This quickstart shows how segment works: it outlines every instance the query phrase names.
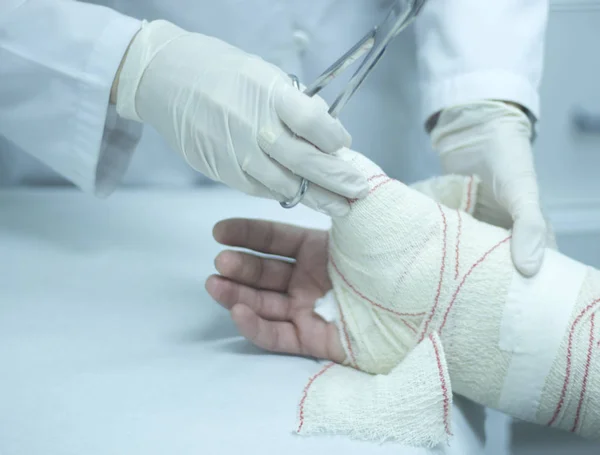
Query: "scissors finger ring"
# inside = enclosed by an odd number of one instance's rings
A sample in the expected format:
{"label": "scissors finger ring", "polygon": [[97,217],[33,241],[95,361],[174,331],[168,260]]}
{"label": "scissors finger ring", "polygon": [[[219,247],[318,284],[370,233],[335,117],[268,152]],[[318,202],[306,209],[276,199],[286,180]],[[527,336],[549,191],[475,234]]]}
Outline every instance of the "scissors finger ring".
{"label": "scissors finger ring", "polygon": [[300,184],[297,194],[291,199],[287,201],[280,202],[280,205],[284,208],[292,208],[301,202],[308,189],[309,185],[309,181],[303,178]]}

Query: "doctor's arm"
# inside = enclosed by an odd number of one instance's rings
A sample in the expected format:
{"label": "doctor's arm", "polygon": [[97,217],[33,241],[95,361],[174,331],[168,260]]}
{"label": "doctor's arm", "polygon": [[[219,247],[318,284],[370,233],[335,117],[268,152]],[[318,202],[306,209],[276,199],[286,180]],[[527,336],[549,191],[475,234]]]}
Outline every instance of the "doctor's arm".
{"label": "doctor's arm", "polygon": [[106,8],[69,0],[6,0],[0,8],[0,134],[20,148],[35,156],[82,188],[104,196],[113,190],[127,166],[143,123],[155,128],[191,167],[212,179],[249,194],[279,200],[291,199],[297,193],[302,176],[312,183],[302,203],[326,213],[341,215],[349,210],[348,199],[363,197],[368,189],[366,179],[336,155],[337,150],[350,144],[351,138],[340,122],[329,115],[327,103],[318,96],[310,98],[294,87],[288,75],[274,65],[212,37],[186,31],[166,21],[140,22]]}
{"label": "doctor's arm", "polygon": [[141,124],[118,116],[115,107],[109,104],[110,91],[117,69],[132,38],[141,26],[140,21],[127,17],[105,7],[69,0],[4,0],[0,5],[0,122],[0,134],[20,149],[32,155],[84,190],[99,195],[107,195],[115,188],[126,169],[141,132]]}
{"label": "doctor's arm", "polygon": [[417,36],[420,83],[423,100],[423,120],[431,136],[433,148],[439,153],[444,173],[477,174],[482,178],[481,208],[475,216],[486,222],[513,229],[512,254],[516,267],[526,275],[536,274],[541,265],[548,230],[541,210],[538,186],[531,146],[535,120],[539,118],[540,104],[538,91],[543,69],[544,42],[548,12],[548,0],[483,2],[475,0],[429,0],[415,24]]}

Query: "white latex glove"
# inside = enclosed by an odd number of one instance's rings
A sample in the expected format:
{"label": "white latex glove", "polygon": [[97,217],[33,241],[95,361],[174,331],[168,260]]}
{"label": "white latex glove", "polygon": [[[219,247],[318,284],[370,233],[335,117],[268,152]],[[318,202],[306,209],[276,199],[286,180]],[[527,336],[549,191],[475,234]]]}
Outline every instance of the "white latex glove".
{"label": "white latex glove", "polygon": [[513,261],[518,270],[526,276],[535,275],[541,266],[546,242],[547,226],[540,207],[538,186],[531,147],[532,126],[527,116],[518,108],[503,102],[481,101],[472,104],[450,108],[442,112],[431,135],[433,147],[439,153],[444,172],[448,174],[478,175],[482,181],[478,207],[474,215],[482,221],[513,230],[511,248]]}
{"label": "white latex glove", "polygon": [[196,33],[190,33],[166,21],[156,21],[144,24],[132,42],[122,65],[118,78],[116,106],[120,116],[150,124],[181,154],[191,167],[212,179],[252,195],[284,201],[292,198],[297,193],[302,176],[313,183],[302,201],[308,206],[334,216],[343,216],[349,209],[347,198],[361,198],[368,192],[368,184],[362,175],[335,155],[337,150],[350,144],[351,138],[340,122],[329,115],[327,103],[318,96],[310,98],[294,87],[288,75],[275,66],[217,39]]}

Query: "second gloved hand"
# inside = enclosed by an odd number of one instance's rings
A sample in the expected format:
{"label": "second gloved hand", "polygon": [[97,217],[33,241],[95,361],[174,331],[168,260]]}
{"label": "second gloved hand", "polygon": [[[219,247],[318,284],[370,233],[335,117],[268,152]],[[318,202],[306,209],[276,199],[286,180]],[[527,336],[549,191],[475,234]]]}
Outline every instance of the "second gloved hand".
{"label": "second gloved hand", "polygon": [[444,172],[465,175],[477,174],[482,181],[479,199],[481,208],[473,215],[482,221],[513,230],[513,236],[511,245],[513,261],[519,271],[528,276],[535,275],[541,266],[546,244],[547,226],[540,207],[539,193],[531,146],[532,125],[527,116],[518,108],[503,102],[481,101],[472,104],[450,108],[442,112],[431,135],[433,147],[439,153]]}
{"label": "second gloved hand", "polygon": [[303,201],[307,206],[334,216],[341,216],[348,211],[348,198],[359,198],[365,196],[369,186],[364,178],[348,164],[336,157],[336,150],[350,145],[351,138],[340,122],[329,115],[327,104],[318,96],[310,98],[294,87],[288,75],[274,65],[214,38],[196,33],[190,33],[166,21],[145,22],[131,44],[117,79],[117,111],[121,116],[149,124],[165,137],[173,148],[181,153],[191,167],[212,179],[249,194],[281,201],[290,199],[298,192],[301,176],[313,183]]}

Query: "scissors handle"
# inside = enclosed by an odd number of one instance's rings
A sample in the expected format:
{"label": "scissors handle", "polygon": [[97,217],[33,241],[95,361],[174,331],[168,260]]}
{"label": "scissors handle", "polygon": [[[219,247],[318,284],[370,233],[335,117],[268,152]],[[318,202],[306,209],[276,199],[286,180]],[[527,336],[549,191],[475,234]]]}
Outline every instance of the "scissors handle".
{"label": "scissors handle", "polygon": [[[299,188],[296,194],[291,200],[279,202],[282,207],[287,209],[292,208],[299,204],[308,190],[309,186],[309,182],[306,178],[302,178]],[[292,80],[294,87],[300,90],[300,83],[298,77],[295,75],[291,74],[289,75]]]}

